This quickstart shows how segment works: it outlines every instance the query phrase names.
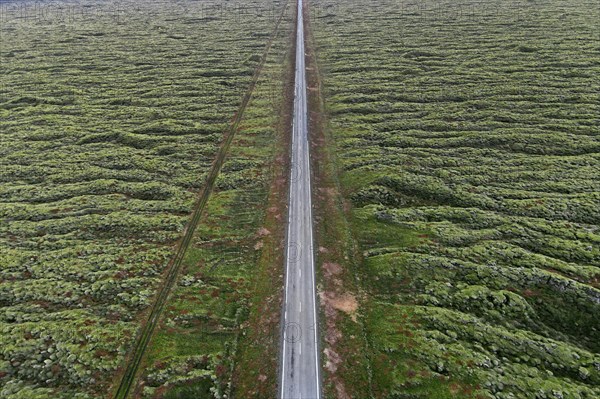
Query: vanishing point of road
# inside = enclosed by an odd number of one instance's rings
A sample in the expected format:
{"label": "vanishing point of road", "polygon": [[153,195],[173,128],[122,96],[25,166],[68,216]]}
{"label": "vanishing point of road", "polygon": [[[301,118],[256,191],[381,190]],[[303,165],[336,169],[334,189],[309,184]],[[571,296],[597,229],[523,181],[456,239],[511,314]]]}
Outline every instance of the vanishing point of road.
{"label": "vanishing point of road", "polygon": [[285,263],[285,288],[282,320],[283,324],[280,376],[280,391],[281,399],[320,399],[319,359],[317,333],[317,310],[315,280],[315,266],[313,250],[313,234],[310,163],[307,120],[307,96],[304,39],[303,12],[303,0],[298,0],[295,72],[295,89],[293,119],[292,147],[288,210],[288,221]]}

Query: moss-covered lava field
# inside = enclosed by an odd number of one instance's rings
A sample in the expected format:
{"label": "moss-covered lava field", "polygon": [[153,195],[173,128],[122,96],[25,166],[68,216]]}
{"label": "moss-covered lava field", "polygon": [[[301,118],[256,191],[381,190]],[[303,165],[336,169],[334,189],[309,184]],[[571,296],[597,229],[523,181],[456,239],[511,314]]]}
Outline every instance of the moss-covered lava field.
{"label": "moss-covered lava field", "polygon": [[[364,294],[359,311],[365,329],[370,368],[370,394],[377,398],[595,398],[600,396],[600,46],[597,26],[600,16],[598,1],[525,1],[521,2],[437,1],[414,2],[353,0],[348,2],[314,1],[311,23],[324,93],[328,140],[334,155],[343,199],[349,204],[348,219],[359,250],[353,265]],[[351,390],[359,372],[350,368],[342,376]]]}

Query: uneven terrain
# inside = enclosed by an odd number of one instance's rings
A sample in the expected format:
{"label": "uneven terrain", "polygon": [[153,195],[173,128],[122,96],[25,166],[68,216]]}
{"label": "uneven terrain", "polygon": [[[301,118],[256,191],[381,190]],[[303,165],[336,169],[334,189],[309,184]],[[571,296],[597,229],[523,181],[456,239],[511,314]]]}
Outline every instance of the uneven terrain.
{"label": "uneven terrain", "polygon": [[[0,218],[0,396],[4,398],[87,398],[108,397],[118,369],[123,366],[157,291],[216,153],[251,81],[274,27],[283,3],[246,1],[225,5],[203,2],[65,2],[60,3],[2,2],[0,114]],[[229,202],[240,201],[233,190],[264,182],[256,170],[274,149],[264,146],[260,160],[242,157],[229,162],[217,184]],[[210,376],[215,372],[216,359],[229,333],[208,342],[198,361]],[[262,135],[274,134],[269,124],[272,113],[267,104],[256,108],[246,128]],[[224,257],[222,253],[204,254],[201,249],[187,257],[207,260],[220,256],[225,266],[213,268],[224,276],[237,268],[251,274],[234,258]],[[237,320],[234,306],[223,303],[214,316],[206,315],[207,325]],[[193,276],[184,276],[175,295],[186,295],[184,287],[198,288]],[[206,282],[206,295],[218,301],[220,281]],[[260,218],[260,212],[246,208],[249,223]],[[261,194],[246,190],[252,201],[242,201],[246,206],[259,200]],[[217,203],[211,211],[219,213]]]}
{"label": "uneven terrain", "polygon": [[[311,22],[324,99],[328,150],[337,165],[337,178],[357,252],[352,260],[339,259],[359,280],[357,313],[338,312],[339,323],[364,324],[368,362],[362,373],[349,366],[338,346],[350,343],[360,350],[362,341],[342,328],[326,347],[330,381],[343,381],[347,394],[365,382],[360,376],[369,375],[366,391],[376,398],[451,397],[536,398],[592,398],[600,396],[600,154],[599,103],[600,45],[596,24],[600,17],[597,1],[539,1],[491,3],[470,1],[408,2],[355,0],[348,2],[313,1]],[[330,263],[322,276],[324,287],[331,287],[342,269]],[[342,392],[340,383],[329,392]]]}
{"label": "uneven terrain", "polygon": [[[458,1],[312,0],[305,16],[309,120],[321,333],[324,396],[340,398],[600,398],[600,161],[600,7],[597,0]],[[293,5],[263,0],[215,1],[0,1],[0,399],[92,399],[113,397],[123,376],[130,370],[130,397],[152,399],[220,397],[269,398],[276,396],[287,191],[294,25]]]}
{"label": "uneven terrain", "polygon": [[283,104],[285,92],[284,83],[288,65],[290,37],[293,21],[292,8],[282,6],[280,10],[281,21],[272,33],[270,44],[265,50],[264,63],[257,72],[256,84],[252,86],[248,103],[243,109],[218,177],[183,260],[182,269],[143,361],[134,397],[149,398],[190,398],[275,396],[279,326],[278,321],[282,288],[281,271],[282,234],[279,230],[283,218],[274,198],[285,195],[284,186],[275,181],[286,168],[280,166],[285,149]]}

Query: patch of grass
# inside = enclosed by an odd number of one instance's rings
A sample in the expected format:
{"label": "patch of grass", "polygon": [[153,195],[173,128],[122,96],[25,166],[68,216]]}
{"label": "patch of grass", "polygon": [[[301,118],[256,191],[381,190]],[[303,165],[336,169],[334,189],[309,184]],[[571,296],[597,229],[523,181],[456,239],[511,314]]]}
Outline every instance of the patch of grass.
{"label": "patch of grass", "polygon": [[428,235],[423,231],[419,231],[411,227],[405,227],[394,222],[391,218],[387,219],[386,214],[383,207],[378,207],[385,212],[379,213],[377,206],[367,206],[356,210],[353,214],[354,218],[352,222],[356,231],[360,231],[360,239],[365,246],[384,247],[392,246],[396,248],[409,247],[415,245],[424,239]]}
{"label": "patch of grass", "polygon": [[165,394],[164,399],[208,399],[213,397],[210,391],[211,384],[207,381],[201,381],[203,382],[196,383],[192,386],[176,386],[172,388]]}

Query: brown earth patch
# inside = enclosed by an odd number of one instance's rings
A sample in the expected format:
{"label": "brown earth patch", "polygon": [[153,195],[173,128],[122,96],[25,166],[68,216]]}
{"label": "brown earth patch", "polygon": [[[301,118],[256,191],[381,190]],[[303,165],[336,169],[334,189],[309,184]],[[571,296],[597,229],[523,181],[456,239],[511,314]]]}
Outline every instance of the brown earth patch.
{"label": "brown earth patch", "polygon": [[257,231],[258,236],[263,237],[271,234],[271,233],[267,228],[263,227],[262,227]]}
{"label": "brown earth patch", "polygon": [[[333,374],[337,371],[338,367],[342,362],[342,358],[336,352],[329,348],[327,348],[323,351],[327,359],[324,366],[327,371]],[[350,397],[346,391],[344,385],[340,383],[335,383],[336,397],[338,399],[350,399]]]}
{"label": "brown earth patch", "polygon": [[358,308],[358,302],[355,296],[347,292],[339,294],[330,291],[328,292],[323,292],[319,293],[321,303],[325,310],[326,315],[330,317],[336,317],[334,310],[343,312],[350,316],[355,323],[357,321],[356,317]]}
{"label": "brown earth patch", "polygon": [[336,263],[330,262],[324,262],[322,266],[325,277],[329,277],[337,275],[341,273],[342,269],[340,265]]}

